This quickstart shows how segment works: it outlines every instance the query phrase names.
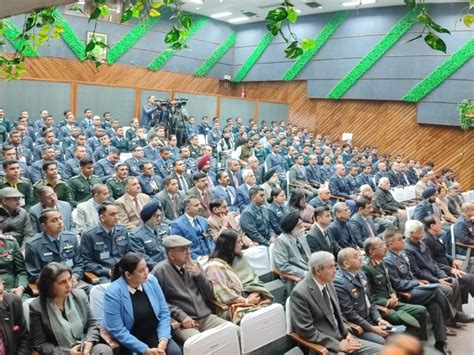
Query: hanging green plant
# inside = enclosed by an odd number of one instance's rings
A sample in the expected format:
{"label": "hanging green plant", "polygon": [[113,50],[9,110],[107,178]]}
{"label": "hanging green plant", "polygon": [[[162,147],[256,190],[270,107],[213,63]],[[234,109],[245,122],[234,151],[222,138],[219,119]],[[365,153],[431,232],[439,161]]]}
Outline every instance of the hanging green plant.
{"label": "hanging green plant", "polygon": [[474,100],[470,99],[466,99],[459,103],[458,106],[459,118],[460,126],[462,129],[466,131],[473,127],[474,119]]}

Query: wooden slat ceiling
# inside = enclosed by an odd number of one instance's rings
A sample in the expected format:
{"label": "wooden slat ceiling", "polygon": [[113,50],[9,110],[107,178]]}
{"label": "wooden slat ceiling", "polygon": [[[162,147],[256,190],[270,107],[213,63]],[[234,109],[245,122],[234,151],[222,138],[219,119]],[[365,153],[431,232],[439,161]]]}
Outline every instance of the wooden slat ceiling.
{"label": "wooden slat ceiling", "polygon": [[240,97],[244,85],[246,98],[289,103],[289,121],[301,127],[306,127],[312,131],[320,133],[329,132],[333,138],[340,138],[343,132],[351,132],[354,136],[354,143],[360,145],[376,145],[382,153],[401,154],[405,159],[410,158],[419,160],[423,163],[429,160],[435,161],[437,172],[444,167],[450,167],[456,171],[459,179],[465,188],[474,188],[474,129],[465,134],[460,128],[429,125],[417,125],[416,120],[416,104],[392,101],[342,100],[316,100],[307,98],[306,82],[297,81],[289,82],[266,82],[235,84],[226,89],[217,79],[196,77],[184,74],[159,71],[151,72],[145,69],[116,65],[110,66],[104,65],[96,69],[94,65],[73,60],[45,57],[40,58],[27,58],[27,72],[22,79],[35,79],[110,85],[161,90],[168,90]]}

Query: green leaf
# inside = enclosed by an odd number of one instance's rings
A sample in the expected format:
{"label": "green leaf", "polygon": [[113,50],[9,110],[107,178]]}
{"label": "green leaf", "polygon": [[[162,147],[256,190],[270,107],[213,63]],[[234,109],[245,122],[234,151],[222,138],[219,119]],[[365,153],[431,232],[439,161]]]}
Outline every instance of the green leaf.
{"label": "green leaf", "polygon": [[467,15],[463,16],[462,20],[466,27],[471,27],[471,26],[474,22],[474,14],[465,14]]}
{"label": "green leaf", "polygon": [[431,19],[429,18],[428,14],[424,11],[422,11],[417,17],[416,19],[418,23],[424,24],[428,24]]}
{"label": "green leaf", "polygon": [[430,28],[439,33],[446,33],[450,34],[450,31],[436,23],[428,16],[428,22],[427,24]]}
{"label": "green leaf", "polygon": [[132,18],[133,14],[133,12],[132,8],[129,8],[125,10],[121,17],[121,18],[120,22],[123,23],[128,21]]}
{"label": "green leaf", "polygon": [[26,21],[25,28],[25,32],[29,31],[30,30],[35,26],[36,22],[35,23],[35,18],[31,16],[29,16]]}
{"label": "green leaf", "polygon": [[287,17],[289,22],[294,24],[295,23],[297,22],[298,17],[298,13],[297,13],[295,8],[293,7],[288,7],[287,10],[288,15]]}
{"label": "green leaf", "polygon": [[311,50],[311,49],[315,48],[316,44],[315,40],[308,38],[301,40],[301,48],[305,51]]}
{"label": "green leaf", "polygon": [[160,12],[155,9],[150,9],[149,13],[150,17],[158,17],[162,14]]}
{"label": "green leaf", "polygon": [[268,30],[272,33],[272,35],[276,36],[279,32],[281,28],[281,22],[278,22],[268,21],[266,26]]}
{"label": "green leaf", "polygon": [[96,7],[90,16],[89,21],[97,19],[101,14],[101,12],[100,8]]}
{"label": "green leaf", "polygon": [[101,16],[109,16],[110,14],[110,13],[109,9],[107,5],[102,5],[100,8]]}
{"label": "green leaf", "polygon": [[412,9],[412,10],[416,8],[416,0],[404,0],[405,4],[411,9]]}
{"label": "green leaf", "polygon": [[172,43],[178,41],[180,35],[180,31],[175,27],[173,26],[171,30],[166,34],[164,41],[166,43]]}
{"label": "green leaf", "polygon": [[91,40],[86,46],[86,50],[85,48],[86,53],[89,52],[90,52],[94,49],[96,45],[95,40]]}
{"label": "green leaf", "polygon": [[187,14],[183,15],[180,21],[181,25],[186,29],[189,30],[191,28],[192,22],[192,16],[190,14]]}
{"label": "green leaf", "polygon": [[267,20],[270,20],[276,22],[282,21],[288,17],[288,13],[286,9],[283,7],[279,7],[275,9],[270,11],[269,11],[266,17]]}
{"label": "green leaf", "polygon": [[297,45],[295,46],[292,44],[296,42],[291,42],[293,43],[284,50],[286,58],[294,59],[299,57],[300,56],[304,53],[303,49],[297,46]]}
{"label": "green leaf", "polygon": [[169,4],[174,3],[174,0],[163,0],[163,3],[166,5],[171,5]]}
{"label": "green leaf", "polygon": [[152,1],[151,4],[150,4],[152,8],[158,9],[163,6],[163,3],[156,1]]}
{"label": "green leaf", "polygon": [[437,50],[446,53],[446,45],[444,41],[435,34],[430,31],[424,38],[424,39],[428,46],[435,50]]}
{"label": "green leaf", "polygon": [[178,51],[176,50],[180,50],[185,46],[180,42],[176,42],[170,45],[171,50],[172,49]]}

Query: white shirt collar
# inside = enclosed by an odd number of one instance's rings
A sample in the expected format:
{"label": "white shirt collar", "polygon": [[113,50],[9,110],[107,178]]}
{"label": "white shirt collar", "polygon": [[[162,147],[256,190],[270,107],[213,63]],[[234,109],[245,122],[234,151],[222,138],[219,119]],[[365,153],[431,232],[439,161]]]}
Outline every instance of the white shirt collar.
{"label": "white shirt collar", "polygon": [[137,290],[139,290],[143,292],[143,288],[141,284],[136,288],[137,289],[130,287],[128,284],[127,287],[128,289],[131,294],[134,295]]}

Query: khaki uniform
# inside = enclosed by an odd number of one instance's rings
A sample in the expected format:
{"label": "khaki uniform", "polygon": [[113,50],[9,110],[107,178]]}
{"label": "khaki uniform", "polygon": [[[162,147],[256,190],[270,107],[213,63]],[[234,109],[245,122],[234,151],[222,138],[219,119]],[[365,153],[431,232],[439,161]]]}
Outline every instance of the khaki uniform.
{"label": "khaki uniform", "polygon": [[0,234],[0,278],[3,280],[5,289],[8,290],[22,286],[26,289],[28,282],[23,256],[22,256],[18,242],[13,236]]}
{"label": "khaki uniform", "polygon": [[72,207],[76,207],[78,203],[86,201],[92,197],[92,191],[91,193],[92,188],[95,184],[102,183],[102,181],[98,176],[92,175],[88,181],[81,173],[80,175],[73,177],[69,180],[69,183],[71,195],[71,203]]}

